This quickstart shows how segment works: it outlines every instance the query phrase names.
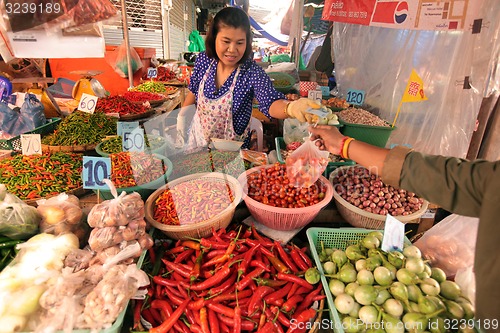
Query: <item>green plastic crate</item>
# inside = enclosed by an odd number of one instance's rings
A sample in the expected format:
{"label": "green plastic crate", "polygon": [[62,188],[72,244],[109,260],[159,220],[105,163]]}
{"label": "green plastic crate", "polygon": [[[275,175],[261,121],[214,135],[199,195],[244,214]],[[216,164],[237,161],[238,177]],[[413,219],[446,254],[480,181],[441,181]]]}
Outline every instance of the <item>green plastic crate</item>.
{"label": "green plastic crate", "polygon": [[[348,161],[340,162],[329,162],[324,172],[323,171],[323,176],[328,179],[331,172],[338,168],[338,167],[355,165],[356,163],[355,162],[351,160],[346,160]],[[286,145],[284,141],[283,137],[276,137],[275,140],[276,150],[278,162],[281,164],[285,164],[285,161],[282,156],[281,151],[286,149]]]}
{"label": "green plastic crate", "polygon": [[360,141],[384,148],[392,132],[397,127],[387,126],[372,126],[359,124],[347,123],[339,119],[339,122],[343,125],[340,129],[340,131],[343,135],[348,136]]}
{"label": "green plastic crate", "polygon": [[[309,228],[306,232],[310,247],[316,266],[321,274],[321,280],[327,299],[328,306],[330,314],[330,318],[332,322],[330,326],[334,331],[336,333],[344,333],[340,316],[335,307],[333,298],[329,288],[328,281],[324,274],[321,262],[318,254],[321,250],[321,240],[326,248],[335,248],[343,250],[354,241],[361,240],[368,233],[375,230],[356,228]],[[411,244],[409,240],[405,236],[405,243]]]}
{"label": "green plastic crate", "polygon": [[[39,127],[38,127],[31,131],[22,134],[39,134],[42,136],[53,132],[61,121],[61,118],[51,118],[47,119],[47,123]],[[8,150],[21,151],[22,149],[20,135],[6,140],[0,140],[0,150]]]}

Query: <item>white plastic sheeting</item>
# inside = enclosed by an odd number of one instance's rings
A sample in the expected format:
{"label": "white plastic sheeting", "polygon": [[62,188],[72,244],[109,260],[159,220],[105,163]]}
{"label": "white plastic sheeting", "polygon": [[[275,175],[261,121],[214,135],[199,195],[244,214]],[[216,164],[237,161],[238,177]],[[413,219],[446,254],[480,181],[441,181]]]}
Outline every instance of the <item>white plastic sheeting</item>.
{"label": "white plastic sheeting", "polygon": [[[394,120],[398,106],[413,68],[423,80],[427,101],[412,103],[403,103],[396,125],[387,145],[398,144],[408,144],[422,152],[460,157],[465,157],[468,149],[481,103],[483,98],[500,89],[500,67],[499,63],[500,45],[500,0],[486,0],[482,10],[482,27],[480,33],[473,34],[471,29],[463,31],[431,31],[403,30],[337,23],[335,23],[333,32],[336,76],[340,94],[345,95],[349,89],[365,90],[366,94],[364,108],[373,112],[390,123]],[[464,78],[469,77],[470,89],[464,89]]]}

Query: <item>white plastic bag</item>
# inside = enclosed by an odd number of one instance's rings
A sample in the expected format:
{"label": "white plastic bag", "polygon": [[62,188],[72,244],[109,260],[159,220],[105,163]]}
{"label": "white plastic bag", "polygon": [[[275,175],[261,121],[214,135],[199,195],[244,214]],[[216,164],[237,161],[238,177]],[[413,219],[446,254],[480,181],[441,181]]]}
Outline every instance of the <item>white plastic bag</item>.
{"label": "white plastic bag", "polygon": [[452,214],[434,226],[423,235],[415,244],[419,248],[426,259],[430,260],[431,265],[443,269],[448,277],[455,276],[458,270],[467,268],[473,266],[475,248],[479,219]]}
{"label": "white plastic bag", "polygon": [[458,270],[455,276],[455,281],[460,287],[463,295],[469,299],[474,306],[475,304],[476,285],[475,274],[472,266],[466,267],[468,268]]}

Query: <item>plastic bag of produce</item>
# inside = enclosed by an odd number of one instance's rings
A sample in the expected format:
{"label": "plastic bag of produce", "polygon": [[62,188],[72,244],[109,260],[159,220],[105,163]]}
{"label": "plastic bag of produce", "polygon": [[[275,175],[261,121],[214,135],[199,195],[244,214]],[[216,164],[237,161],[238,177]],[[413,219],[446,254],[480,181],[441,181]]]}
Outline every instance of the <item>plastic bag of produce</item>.
{"label": "plastic bag of produce", "polygon": [[289,144],[293,142],[302,142],[304,137],[308,137],[309,133],[308,128],[311,125],[306,122],[302,123],[295,119],[285,119],[283,123],[283,138],[286,144]]}
{"label": "plastic bag of produce", "polygon": [[20,110],[20,115],[26,127],[29,131],[46,124],[46,118],[44,112],[44,107],[42,103],[37,98],[34,94],[27,93],[23,104]]}
{"label": "plastic bag of produce", "polygon": [[[108,200],[94,206],[91,210],[88,216],[88,224],[92,227],[104,227],[123,226],[127,225],[130,221],[144,218],[144,203],[139,193],[135,192],[128,194],[122,191],[122,194],[114,199]],[[116,189],[113,188],[111,192],[116,194]]]}
{"label": "plastic bag of produce", "polygon": [[291,185],[292,184],[296,187],[309,187],[317,181],[326,168],[328,161],[329,151],[321,151],[314,143],[314,142],[306,138],[304,143],[290,155],[286,159],[286,165],[287,175]]}
{"label": "plastic bag of produce", "polygon": [[42,217],[42,221],[40,223],[40,228],[41,232],[58,235],[70,232],[74,233],[79,238],[80,242],[84,239],[87,229],[84,222],[84,215],[80,205],[79,199],[73,195],[65,193],[62,193],[56,196],[46,199],[37,200],[37,210]]}
{"label": "plastic bag of produce", "polygon": [[475,248],[479,219],[452,214],[434,226],[423,235],[415,244],[422,252],[426,259],[430,260],[431,265],[443,269],[448,277],[455,276],[458,270],[467,268],[473,266]]}
{"label": "plastic bag of produce", "polygon": [[35,207],[30,206],[11,193],[8,193],[5,185],[0,183],[0,234],[1,234],[13,239],[26,239],[37,233],[41,217]]}
{"label": "plastic bag of produce", "polygon": [[[127,79],[129,75],[128,71],[127,52],[127,46],[124,40],[121,45],[115,50],[116,58],[112,65],[114,69],[120,76]],[[132,75],[138,70],[143,67],[142,61],[140,57],[133,47],[130,47],[130,56],[132,71]]]}
{"label": "plastic bag of produce", "polygon": [[128,225],[115,227],[94,228],[91,232],[89,237],[88,244],[93,251],[99,251],[120,243],[139,239],[145,233],[146,223],[143,219],[138,219],[136,220],[132,220]]}

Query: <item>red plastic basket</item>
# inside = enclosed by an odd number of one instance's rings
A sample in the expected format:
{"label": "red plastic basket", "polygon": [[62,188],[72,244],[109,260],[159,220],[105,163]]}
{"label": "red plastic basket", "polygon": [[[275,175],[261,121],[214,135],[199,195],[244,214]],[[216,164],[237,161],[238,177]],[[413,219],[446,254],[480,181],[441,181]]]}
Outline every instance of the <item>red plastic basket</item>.
{"label": "red plastic basket", "polygon": [[252,216],[260,223],[270,228],[277,230],[285,230],[283,231],[298,229],[304,227],[314,219],[320,211],[323,208],[332,200],[333,194],[333,186],[325,177],[321,176],[319,180],[326,188],[325,197],[318,203],[307,207],[295,208],[286,208],[270,206],[259,202],[251,198],[247,195],[248,191],[247,178],[252,173],[258,172],[263,168],[274,167],[271,165],[264,165],[249,169],[238,177],[239,182],[243,188],[243,199]]}

